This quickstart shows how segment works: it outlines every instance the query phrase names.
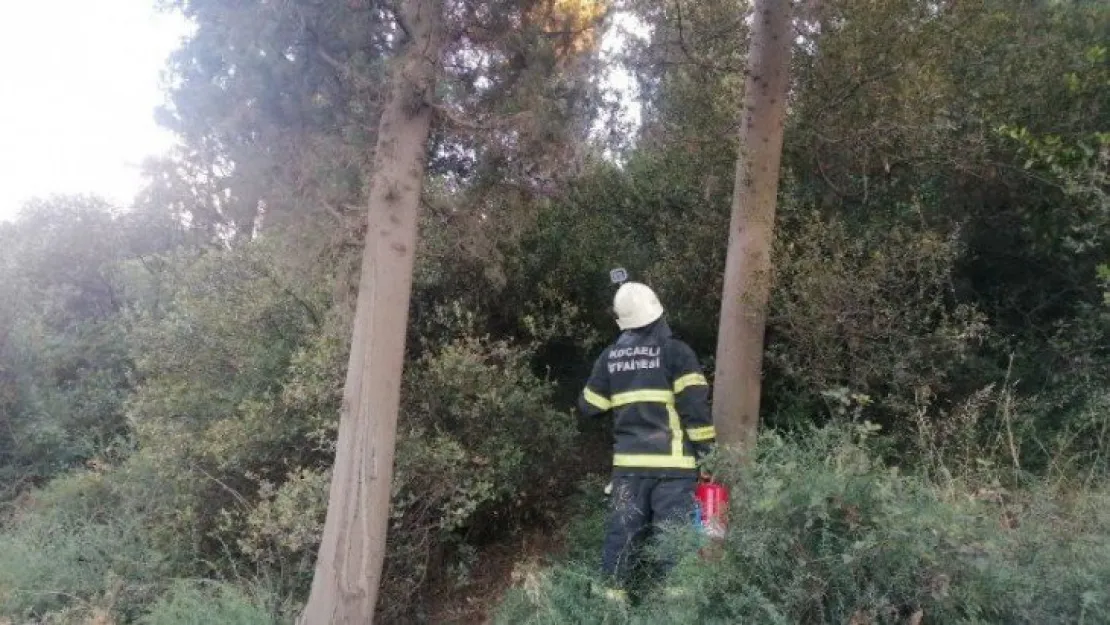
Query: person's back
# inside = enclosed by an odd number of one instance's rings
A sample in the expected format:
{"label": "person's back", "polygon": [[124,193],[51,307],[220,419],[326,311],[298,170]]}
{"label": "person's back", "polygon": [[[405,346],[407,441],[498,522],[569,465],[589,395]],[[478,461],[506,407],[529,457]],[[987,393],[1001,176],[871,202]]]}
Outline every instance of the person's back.
{"label": "person's back", "polygon": [[[622,587],[627,580],[637,546],[651,525],[687,521],[691,514],[699,460],[709,451],[715,439],[707,398],[708,385],[691,347],[672,336],[656,296],[646,285],[628,282],[619,289],[613,304],[623,334],[599,356],[579,401],[579,410],[589,417],[612,411],[614,422],[614,438],[612,511],[603,554],[603,570],[611,586]],[[624,592],[612,587],[607,594],[620,598]]]}
{"label": "person's back", "polygon": [[[598,359],[583,396],[588,405],[582,412],[589,414],[611,410],[614,418],[614,472],[623,475],[651,474],[657,476],[692,477],[696,469],[695,440],[704,441],[707,433],[701,426],[712,427],[704,395],[691,387],[706,385],[691,349],[684,343],[672,337],[666,321],[659,319],[645,327],[625,331],[615,343],[606,348]],[[686,423],[682,422],[680,412],[687,415]],[[696,430],[688,434],[683,426]],[[689,393],[676,392],[676,386]]]}

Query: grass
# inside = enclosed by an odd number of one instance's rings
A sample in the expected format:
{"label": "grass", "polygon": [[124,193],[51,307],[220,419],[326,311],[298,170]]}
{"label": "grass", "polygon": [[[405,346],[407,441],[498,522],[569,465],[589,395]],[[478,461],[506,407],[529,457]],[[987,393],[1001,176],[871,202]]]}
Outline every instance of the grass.
{"label": "grass", "polygon": [[[624,611],[591,594],[606,517],[602,478],[589,480],[568,510],[567,552],[554,566],[523,562],[513,574],[514,585],[497,607],[493,621],[500,624],[837,623],[957,623],[1110,623],[1110,487],[1102,483],[1071,483],[1028,478],[1008,491],[991,474],[972,471],[936,479],[882,464],[866,428],[831,427],[788,437],[768,430],[760,439],[757,461],[747,468],[720,457],[715,471],[733,489],[730,529],[720,560],[700,561],[692,547],[697,538],[688,529],[667,535],[668,546],[689,553],[672,575],[691,592],[686,598],[669,600],[659,594],[650,578],[640,580],[634,606]],[[145,538],[143,511],[97,472],[78,472],[59,479],[34,494],[0,528],[0,623],[191,625],[205,623],[247,625],[290,623],[290,604],[258,584],[178,579],[178,562],[159,553]]]}
{"label": "grass", "polygon": [[39,625],[115,625],[126,622],[147,625],[267,625],[291,621],[286,614],[288,608],[260,585],[244,584],[240,586],[209,580],[176,580],[174,563],[150,544],[141,509],[122,500],[105,473],[76,472],[57,479],[30,497],[0,528],[0,625],[32,623]]}
{"label": "grass", "polygon": [[[672,575],[692,593],[682,600],[668,600],[649,588],[629,611],[616,610],[588,592],[601,539],[599,510],[582,519],[581,549],[558,566],[532,572],[505,597],[495,622],[534,625],[564,623],[986,623],[1110,623],[1110,491],[1104,486],[1084,488],[1035,483],[1016,493],[1008,493],[986,478],[939,484],[879,463],[863,430],[835,427],[789,438],[768,431],[760,441],[758,461],[749,470],[723,459],[718,473],[733,489],[730,530],[721,560],[708,563],[690,554]],[[693,536],[674,533],[670,541],[690,541]]]}

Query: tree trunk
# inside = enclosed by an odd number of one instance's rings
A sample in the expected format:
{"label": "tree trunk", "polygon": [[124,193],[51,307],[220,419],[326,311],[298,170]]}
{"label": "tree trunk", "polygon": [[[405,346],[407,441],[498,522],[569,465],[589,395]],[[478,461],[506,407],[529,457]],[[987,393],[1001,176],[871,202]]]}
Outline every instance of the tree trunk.
{"label": "tree trunk", "polygon": [[426,98],[435,85],[436,65],[443,38],[442,11],[438,0],[402,0],[400,15],[410,36],[391,73],[392,84],[382,111],[372,173],[364,251],[340,425],[327,514],[310,595],[299,625],[372,624],[385,553],[396,431],[417,231],[417,222],[432,116]]}
{"label": "tree trunk", "polygon": [[772,246],[792,43],[789,0],[756,0],[749,56],[728,246],[716,360],[713,407],[715,423],[721,444],[738,448],[747,456],[755,442],[759,416],[763,346],[772,269],[770,254]]}

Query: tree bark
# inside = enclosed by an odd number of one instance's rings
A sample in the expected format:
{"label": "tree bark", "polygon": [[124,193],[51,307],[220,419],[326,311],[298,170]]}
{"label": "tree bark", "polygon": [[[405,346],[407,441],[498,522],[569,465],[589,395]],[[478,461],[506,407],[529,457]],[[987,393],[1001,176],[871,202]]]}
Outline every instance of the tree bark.
{"label": "tree bark", "polygon": [[392,70],[390,90],[382,110],[372,172],[364,250],[328,509],[309,599],[298,621],[300,625],[365,625],[373,622],[386,546],[396,429],[417,232],[417,220],[427,157],[426,152],[433,112],[427,101],[436,80],[438,58],[443,42],[443,15],[439,0],[403,0],[398,14],[410,36]]}
{"label": "tree bark", "polygon": [[738,448],[747,458],[755,442],[758,427],[764,335],[772,273],[771,256],[792,44],[789,0],[756,0],[750,48],[731,217],[716,360],[713,409],[718,438],[722,445]]}

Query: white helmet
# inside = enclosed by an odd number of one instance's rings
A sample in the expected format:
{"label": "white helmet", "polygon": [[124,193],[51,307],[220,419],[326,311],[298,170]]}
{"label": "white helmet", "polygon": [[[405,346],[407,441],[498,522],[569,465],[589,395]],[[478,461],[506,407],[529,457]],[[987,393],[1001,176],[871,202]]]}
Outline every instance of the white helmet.
{"label": "white helmet", "polygon": [[613,308],[617,318],[617,325],[623,330],[639,328],[651,324],[663,315],[664,310],[654,291],[644,284],[633,282],[627,282],[621,285],[614,297]]}

